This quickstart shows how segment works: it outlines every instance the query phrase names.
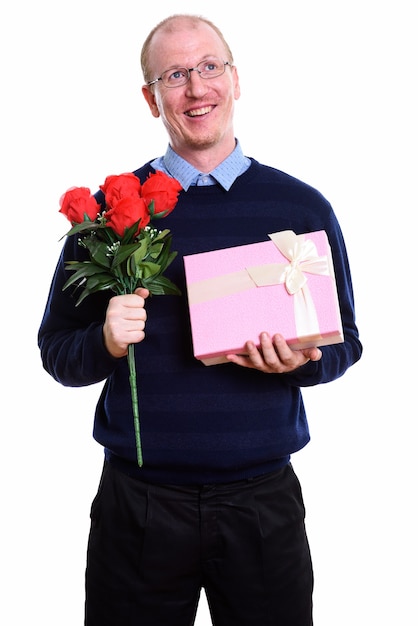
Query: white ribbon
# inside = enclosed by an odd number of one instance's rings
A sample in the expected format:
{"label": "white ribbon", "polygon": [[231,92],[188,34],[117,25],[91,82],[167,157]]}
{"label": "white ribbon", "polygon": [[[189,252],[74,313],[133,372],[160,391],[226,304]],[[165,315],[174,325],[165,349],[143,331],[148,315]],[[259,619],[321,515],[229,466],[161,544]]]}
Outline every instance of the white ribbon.
{"label": "white ribbon", "polygon": [[304,272],[319,275],[330,275],[328,256],[319,256],[314,242],[310,239],[305,239],[305,235],[297,235],[291,230],[269,234],[270,238],[283,255],[288,259],[289,263],[277,263],[245,268],[257,287],[281,284],[285,284],[286,291],[294,297],[294,310],[296,330],[298,337],[303,337],[313,335],[320,335],[319,324],[314,303],[309,288],[307,284],[308,280]]}

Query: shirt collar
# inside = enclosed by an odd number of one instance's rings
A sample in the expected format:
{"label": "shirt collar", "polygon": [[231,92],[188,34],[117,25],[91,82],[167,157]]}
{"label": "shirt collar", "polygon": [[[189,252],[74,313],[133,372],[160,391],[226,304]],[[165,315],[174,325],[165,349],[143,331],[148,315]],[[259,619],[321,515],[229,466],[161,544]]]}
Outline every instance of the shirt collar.
{"label": "shirt collar", "polygon": [[[192,185],[196,185],[202,173],[181,157],[168,145],[167,151],[163,157],[156,159],[150,164],[156,169],[161,169],[179,181],[185,191]],[[234,151],[219,165],[208,174],[214,183],[219,183],[225,190],[229,190],[232,185],[238,176],[244,172],[250,166],[250,161],[243,153],[238,140],[236,144]]]}

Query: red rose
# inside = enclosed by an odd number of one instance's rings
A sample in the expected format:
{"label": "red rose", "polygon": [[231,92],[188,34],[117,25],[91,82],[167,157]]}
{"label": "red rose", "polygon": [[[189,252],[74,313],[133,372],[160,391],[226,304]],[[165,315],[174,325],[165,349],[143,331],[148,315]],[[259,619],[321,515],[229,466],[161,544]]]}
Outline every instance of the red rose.
{"label": "red rose", "polygon": [[83,223],[85,214],[88,216],[91,221],[94,221],[101,210],[101,206],[97,202],[95,198],[91,194],[90,189],[83,187],[73,187],[63,194],[60,200],[60,212],[64,214],[72,224]]}
{"label": "red rose", "polygon": [[141,186],[140,181],[133,173],[125,173],[127,174],[115,175],[111,175],[106,178],[104,184],[99,187],[105,195],[105,200],[108,207],[112,208],[123,198],[129,197],[130,198],[136,198],[140,197]]}
{"label": "red rose", "polygon": [[141,194],[148,206],[153,199],[154,201],[154,213],[157,214],[166,211],[167,214],[173,210],[178,200],[178,195],[182,188],[179,182],[175,179],[170,177],[163,172],[159,171],[149,175],[148,179],[143,184]]}
{"label": "red rose", "polygon": [[134,223],[140,220],[138,231],[148,225],[150,218],[149,210],[143,198],[137,197],[123,197],[117,202],[105,213],[106,225],[112,228],[119,236],[123,236],[126,228],[130,228]]}

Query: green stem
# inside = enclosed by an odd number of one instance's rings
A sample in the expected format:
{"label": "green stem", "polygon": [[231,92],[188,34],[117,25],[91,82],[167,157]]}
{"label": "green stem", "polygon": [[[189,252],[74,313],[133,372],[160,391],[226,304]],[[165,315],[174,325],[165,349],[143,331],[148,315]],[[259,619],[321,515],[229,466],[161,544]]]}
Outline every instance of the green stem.
{"label": "green stem", "polygon": [[134,351],[134,344],[129,344],[128,349],[128,353],[129,379],[131,390],[131,394],[133,414],[137,456],[138,466],[142,468],[143,462],[140,429],[138,398],[136,376],[136,371]]}

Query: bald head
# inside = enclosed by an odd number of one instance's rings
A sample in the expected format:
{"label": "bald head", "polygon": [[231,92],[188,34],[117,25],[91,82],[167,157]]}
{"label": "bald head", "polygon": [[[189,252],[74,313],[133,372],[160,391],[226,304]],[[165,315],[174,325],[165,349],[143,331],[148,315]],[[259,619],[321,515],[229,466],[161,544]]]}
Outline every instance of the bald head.
{"label": "bald head", "polygon": [[222,33],[214,23],[207,19],[198,15],[186,14],[175,14],[166,18],[160,22],[152,29],[144,42],[141,53],[141,65],[145,83],[149,82],[154,78],[151,74],[150,60],[154,41],[156,34],[174,33],[178,30],[188,29],[192,31],[198,29],[203,23],[213,29],[221,41],[225,49],[226,60],[233,64],[233,57],[232,52]]}

